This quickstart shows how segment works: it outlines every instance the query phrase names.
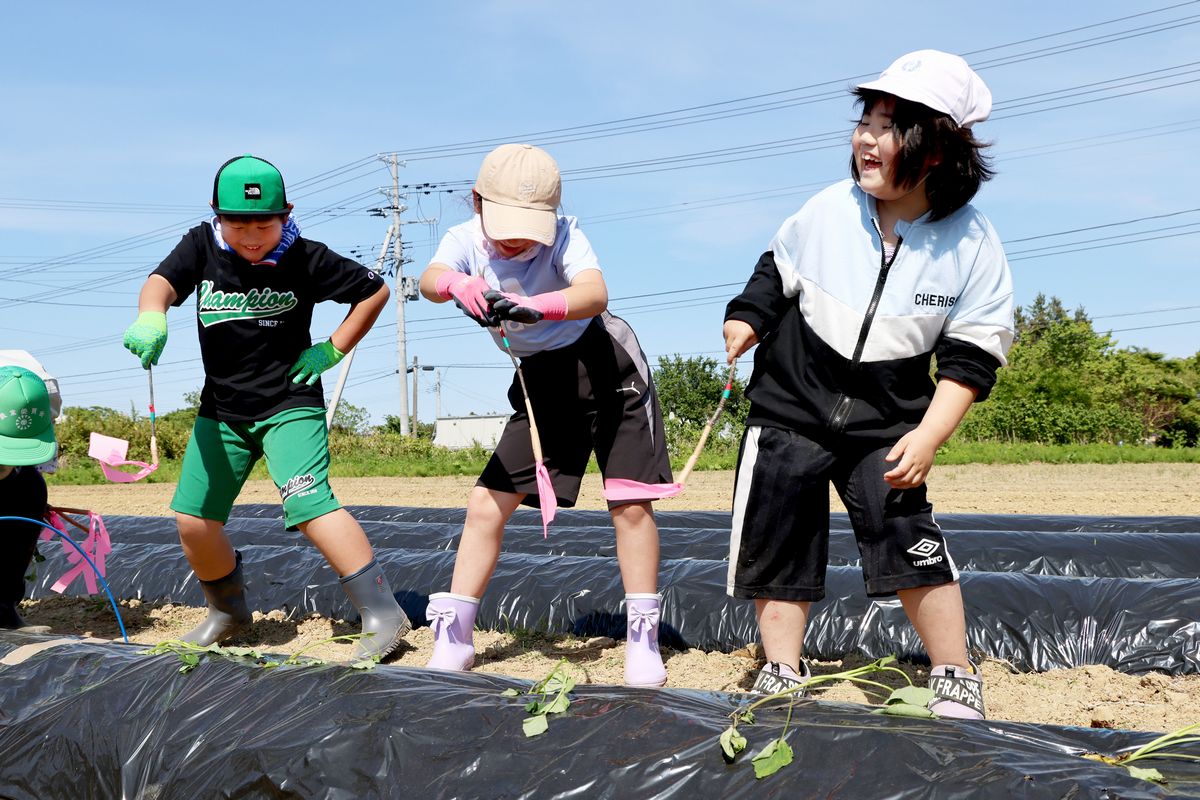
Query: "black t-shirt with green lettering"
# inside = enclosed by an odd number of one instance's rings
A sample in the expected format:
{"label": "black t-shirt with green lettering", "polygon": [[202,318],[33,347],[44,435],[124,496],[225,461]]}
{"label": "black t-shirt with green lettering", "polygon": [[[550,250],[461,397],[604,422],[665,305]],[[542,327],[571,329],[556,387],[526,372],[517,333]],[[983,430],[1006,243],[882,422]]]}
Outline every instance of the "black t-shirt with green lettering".
{"label": "black t-shirt with green lettering", "polygon": [[289,408],[325,405],[320,380],[310,386],[293,382],[287,373],[302,351],[311,346],[310,327],[314,305],[325,300],[353,304],[374,295],[384,282],[373,270],[335,253],[323,244],[299,236],[274,265],[254,265],[217,245],[211,224],[204,223],[190,230],[153,273],[167,279],[178,295],[174,305],[181,305],[195,291],[200,345],[206,378],[201,395],[200,416],[226,421],[260,421]]}

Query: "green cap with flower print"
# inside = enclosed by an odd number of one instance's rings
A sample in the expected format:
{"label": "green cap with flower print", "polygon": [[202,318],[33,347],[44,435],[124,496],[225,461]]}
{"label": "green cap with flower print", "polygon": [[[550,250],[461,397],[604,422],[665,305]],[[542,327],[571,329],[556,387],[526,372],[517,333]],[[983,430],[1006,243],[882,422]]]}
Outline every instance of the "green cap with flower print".
{"label": "green cap with flower print", "polygon": [[0,367],[0,465],[13,466],[39,465],[55,457],[57,447],[49,396],[45,383],[34,372],[21,367]]}

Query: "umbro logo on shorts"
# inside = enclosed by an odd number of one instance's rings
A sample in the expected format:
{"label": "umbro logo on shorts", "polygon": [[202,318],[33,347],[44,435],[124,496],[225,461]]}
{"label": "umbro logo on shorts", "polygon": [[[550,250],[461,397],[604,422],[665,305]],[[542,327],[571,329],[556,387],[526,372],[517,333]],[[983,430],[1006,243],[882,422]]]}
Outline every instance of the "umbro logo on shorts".
{"label": "umbro logo on shorts", "polygon": [[913,561],[913,565],[918,567],[932,565],[942,562],[944,558],[943,555],[937,554],[941,546],[941,542],[927,538],[923,538],[913,546],[907,549],[907,552],[919,558]]}

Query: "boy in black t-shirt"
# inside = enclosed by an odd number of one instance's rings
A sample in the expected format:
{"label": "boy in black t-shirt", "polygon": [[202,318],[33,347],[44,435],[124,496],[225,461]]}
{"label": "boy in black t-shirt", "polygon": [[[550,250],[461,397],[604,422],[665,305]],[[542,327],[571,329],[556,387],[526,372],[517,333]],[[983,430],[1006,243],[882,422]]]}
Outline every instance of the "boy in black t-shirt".
{"label": "boy in black t-shirt", "polygon": [[[205,377],[198,415],[172,503],[184,552],[204,591],[210,611],[206,621],[182,638],[205,646],[227,637],[252,620],[245,598],[240,556],[223,533],[229,512],[253,465],[262,455],[281,494],[287,526],[296,526],[314,543],[338,575],[345,591],[360,612],[365,638],[360,641],[355,656],[383,658],[396,649],[411,624],[396,601],[363,530],[335,498],[328,482],[329,454],[320,374],[336,364],[366,334],[388,300],[389,291],[379,274],[299,235],[279,170],[266,161],[247,154],[227,161],[216,173],[212,204],[216,219],[191,229],[146,281],[140,293],[138,319],[125,331],[124,344],[147,367],[157,363],[167,339],[166,310],[196,292],[198,327]],[[314,304],[327,300],[351,304],[350,312],[327,341],[312,345],[310,327]]]}

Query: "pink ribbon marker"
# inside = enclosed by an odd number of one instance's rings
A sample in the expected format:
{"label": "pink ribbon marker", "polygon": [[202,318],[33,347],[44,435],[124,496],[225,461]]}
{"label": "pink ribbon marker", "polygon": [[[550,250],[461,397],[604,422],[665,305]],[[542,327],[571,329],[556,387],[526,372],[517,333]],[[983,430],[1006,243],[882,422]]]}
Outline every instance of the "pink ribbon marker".
{"label": "pink ribbon marker", "polygon": [[[102,578],[106,576],[106,556],[112,550],[110,537],[101,516],[89,510],[89,534],[79,546],[95,564],[96,570]],[[69,563],[76,565],[65,572],[50,589],[61,594],[78,577],[82,574],[88,594],[96,594],[98,590],[96,575],[90,568],[83,556],[66,541],[61,542]],[[47,518],[48,523],[67,537],[66,523],[57,512],[51,511]],[[54,536],[53,532],[43,528],[40,539],[49,540]]]}
{"label": "pink ribbon marker", "polygon": [[[157,462],[153,464],[137,461],[125,460],[129,445],[128,441],[91,432],[88,455],[98,460],[103,473],[108,480],[117,483],[131,483],[146,477],[158,468]],[[140,468],[134,473],[125,472],[117,467],[134,466]]]}
{"label": "pink ribbon marker", "polygon": [[545,466],[539,458],[536,463],[535,474],[537,484],[541,516],[543,524],[544,538],[548,538],[548,526],[555,518],[557,507],[557,500],[551,479]]}
{"label": "pink ribbon marker", "polygon": [[609,501],[649,501],[673,497],[678,495],[684,490],[687,479],[694,468],[710,433],[730,396],[736,371],[736,361],[730,365],[725,387],[715,410],[706,422],[695,448],[680,474],[679,481],[674,483],[649,484],[622,478],[605,479],[602,492],[604,498]]}
{"label": "pink ribbon marker", "polygon": [[684,485],[680,483],[670,483],[648,484],[629,479],[613,478],[604,480],[602,495],[607,501],[648,501],[668,498],[676,496],[684,490]]}

